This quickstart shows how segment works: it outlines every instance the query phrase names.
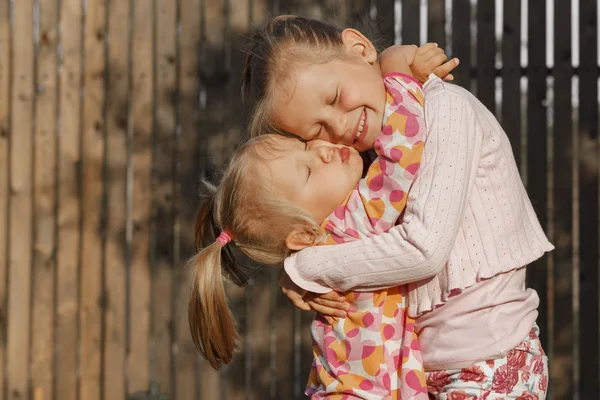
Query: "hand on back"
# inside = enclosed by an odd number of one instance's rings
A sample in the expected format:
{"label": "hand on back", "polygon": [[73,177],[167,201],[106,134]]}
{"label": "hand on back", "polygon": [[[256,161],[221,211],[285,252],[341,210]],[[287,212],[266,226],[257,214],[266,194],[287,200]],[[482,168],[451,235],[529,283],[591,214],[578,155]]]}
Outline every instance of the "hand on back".
{"label": "hand on back", "polygon": [[282,268],[279,277],[279,285],[282,291],[295,306],[300,309],[306,311],[312,310],[322,314],[329,324],[334,322],[333,317],[345,317],[349,305],[341,295],[334,291],[323,294],[319,294],[308,292],[296,285]]}
{"label": "hand on back", "polygon": [[443,49],[439,48],[436,43],[427,43],[420,47],[413,45],[397,45],[391,46],[382,52],[380,56],[380,63],[383,74],[394,72],[399,72],[406,73],[406,69],[405,64],[409,66],[411,75],[421,82],[426,82],[430,74],[433,73],[445,81],[452,81],[454,78],[451,71],[458,66],[459,61],[456,57],[447,62],[447,57]]}

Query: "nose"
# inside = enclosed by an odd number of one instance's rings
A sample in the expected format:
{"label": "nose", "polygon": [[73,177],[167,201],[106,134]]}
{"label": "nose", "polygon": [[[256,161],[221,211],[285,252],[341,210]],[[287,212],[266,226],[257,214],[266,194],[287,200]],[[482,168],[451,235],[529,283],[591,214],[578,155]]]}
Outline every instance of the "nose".
{"label": "nose", "polygon": [[343,113],[333,116],[330,126],[331,138],[333,141],[338,142],[343,138],[346,132],[347,128],[347,116]]}

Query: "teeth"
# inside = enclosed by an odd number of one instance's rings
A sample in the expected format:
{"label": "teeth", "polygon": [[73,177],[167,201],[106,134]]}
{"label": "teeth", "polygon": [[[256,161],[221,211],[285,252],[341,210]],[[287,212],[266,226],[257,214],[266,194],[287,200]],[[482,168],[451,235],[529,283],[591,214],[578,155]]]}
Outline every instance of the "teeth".
{"label": "teeth", "polygon": [[361,115],[361,120],[360,118],[358,133],[360,134],[364,128],[365,120],[364,111]]}
{"label": "teeth", "polygon": [[354,143],[357,141],[361,134],[363,130],[365,122],[366,113],[367,112],[363,110],[363,111],[361,114],[359,124],[358,131],[353,143]]}

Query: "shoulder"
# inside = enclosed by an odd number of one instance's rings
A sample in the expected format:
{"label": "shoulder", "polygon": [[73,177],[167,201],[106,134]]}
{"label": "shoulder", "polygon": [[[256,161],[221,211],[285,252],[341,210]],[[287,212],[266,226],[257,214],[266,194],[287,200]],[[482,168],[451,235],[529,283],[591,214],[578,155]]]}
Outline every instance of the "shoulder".
{"label": "shoulder", "polygon": [[459,102],[470,103],[478,100],[475,96],[467,90],[460,86],[451,83],[445,82],[433,74],[431,74],[428,80],[424,85],[424,90],[428,100],[438,97],[452,98]]}
{"label": "shoulder", "polygon": [[433,74],[424,86],[425,98],[425,109],[431,113],[439,113],[454,112],[458,110],[471,115],[476,114],[476,109],[478,109],[479,100],[471,93],[467,90],[455,84],[445,82]]}
{"label": "shoulder", "polygon": [[384,84],[388,93],[393,96],[398,94],[398,93],[406,90],[411,91],[415,91],[424,89],[422,83],[412,76],[404,73],[398,72],[391,72],[393,73],[388,73],[383,76]]}

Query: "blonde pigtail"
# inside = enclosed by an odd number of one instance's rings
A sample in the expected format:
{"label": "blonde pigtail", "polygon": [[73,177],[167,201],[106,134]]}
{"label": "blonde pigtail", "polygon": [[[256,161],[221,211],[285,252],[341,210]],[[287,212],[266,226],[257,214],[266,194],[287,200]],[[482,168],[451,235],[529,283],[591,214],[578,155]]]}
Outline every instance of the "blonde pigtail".
{"label": "blonde pigtail", "polygon": [[221,365],[230,363],[240,338],[236,328],[235,322],[228,305],[222,275],[221,254],[222,244],[215,242],[198,253],[189,261],[189,265],[192,270],[192,293],[189,300],[188,317],[192,338],[197,349],[209,362],[213,368],[219,369]]}

